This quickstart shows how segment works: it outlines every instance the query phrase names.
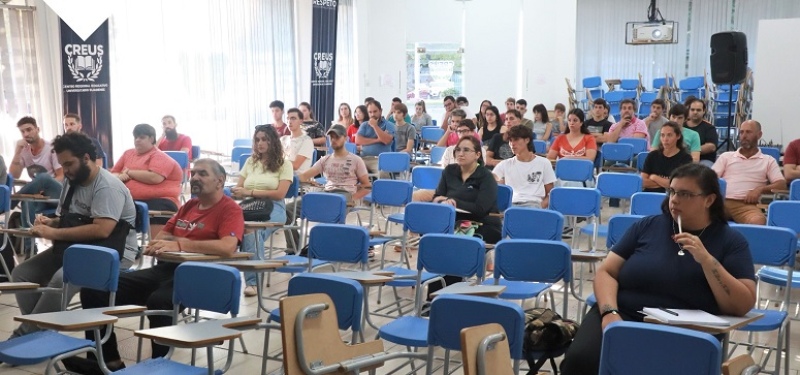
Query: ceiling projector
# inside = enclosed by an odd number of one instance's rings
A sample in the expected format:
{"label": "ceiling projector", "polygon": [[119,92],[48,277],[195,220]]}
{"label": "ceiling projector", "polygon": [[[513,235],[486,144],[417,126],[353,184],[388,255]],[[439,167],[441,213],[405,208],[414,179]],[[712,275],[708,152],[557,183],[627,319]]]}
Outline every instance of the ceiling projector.
{"label": "ceiling projector", "polygon": [[628,22],[626,25],[626,44],[638,45],[661,44],[673,44],[678,43],[677,32],[677,22],[669,21],[660,21],[658,22]]}

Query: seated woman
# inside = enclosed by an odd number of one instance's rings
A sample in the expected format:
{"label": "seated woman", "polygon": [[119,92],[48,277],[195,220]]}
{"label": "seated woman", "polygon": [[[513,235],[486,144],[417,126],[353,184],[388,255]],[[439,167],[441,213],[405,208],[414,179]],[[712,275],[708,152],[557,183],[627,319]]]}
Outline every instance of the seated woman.
{"label": "seated woman", "polygon": [[[639,311],[646,307],[656,307],[703,310],[712,314],[743,316],[755,305],[755,278],[753,261],[746,239],[727,225],[717,175],[710,168],[697,164],[686,164],[671,173],[667,197],[662,205],[663,214],[644,218],[633,225],[612,249],[597,271],[593,287],[598,302],[585,316],[574,340],[567,351],[561,367],[563,375],[598,373],[603,329],[610,323],[620,320],[643,321],[643,315]],[[682,222],[682,233],[677,224],[678,216]]]}
{"label": "seated woman", "polygon": [[569,112],[567,121],[568,127],[565,129],[565,133],[557,137],[550,147],[547,156],[548,159],[553,160],[564,158],[573,158],[589,160],[593,162],[597,154],[597,145],[595,139],[590,133],[584,122],[584,112],[579,109],[574,109]]}
{"label": "seated woman", "polygon": [[[253,149],[252,156],[247,159],[241,171],[237,185],[232,189],[233,197],[237,199],[244,199],[240,204],[243,211],[245,221],[263,221],[283,224],[286,220],[286,212],[284,198],[293,180],[293,171],[292,164],[285,160],[283,149],[276,130],[271,125],[261,125],[256,127],[253,139]],[[248,252],[257,254],[256,258],[264,260],[264,242],[275,230],[268,228],[261,230],[246,230],[242,242],[242,250]],[[245,296],[256,296],[256,273],[244,272],[246,281]]]}
{"label": "seated woman", "polygon": [[500,133],[503,126],[503,122],[500,116],[498,108],[494,106],[490,106],[485,110],[483,117],[483,123],[478,132],[481,137],[482,143],[487,144],[492,140],[495,135]]}
{"label": "seated woman", "polygon": [[546,107],[542,104],[536,104],[532,109],[534,117],[533,131],[537,139],[543,140],[549,142],[553,134],[553,126],[549,119],[548,113]]}
{"label": "seated woman", "polygon": [[668,122],[661,126],[660,135],[660,143],[657,149],[650,152],[647,157],[641,172],[644,191],[649,192],[665,192],[669,185],[669,177],[674,170],[682,165],[692,163],[692,158],[684,143],[680,127],[676,122]]}

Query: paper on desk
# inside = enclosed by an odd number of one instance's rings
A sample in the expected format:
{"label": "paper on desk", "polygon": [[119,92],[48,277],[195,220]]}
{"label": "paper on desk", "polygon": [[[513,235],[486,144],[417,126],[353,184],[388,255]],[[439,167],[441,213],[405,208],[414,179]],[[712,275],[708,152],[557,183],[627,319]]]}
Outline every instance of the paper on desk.
{"label": "paper on desk", "polygon": [[172,251],[174,252],[162,252],[161,254],[165,255],[178,256],[188,257],[195,256],[206,256],[207,254],[200,253],[180,252],[176,252]]}
{"label": "paper on desk", "polygon": [[701,310],[679,309],[667,309],[679,315],[675,316],[658,308],[649,308],[647,307],[643,309],[643,313],[647,315],[669,324],[690,324],[697,325],[720,326],[730,326],[732,322]]}

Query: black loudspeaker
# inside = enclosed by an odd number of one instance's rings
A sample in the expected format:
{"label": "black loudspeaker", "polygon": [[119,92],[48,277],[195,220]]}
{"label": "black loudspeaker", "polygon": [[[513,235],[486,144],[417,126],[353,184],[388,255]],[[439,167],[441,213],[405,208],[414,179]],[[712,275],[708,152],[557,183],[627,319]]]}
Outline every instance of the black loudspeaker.
{"label": "black loudspeaker", "polygon": [[744,80],[746,76],[748,56],[746,35],[741,32],[735,32],[734,31],[717,33],[712,35],[710,44],[711,50],[710,58],[711,76],[713,83],[718,84],[735,84],[740,83]]}

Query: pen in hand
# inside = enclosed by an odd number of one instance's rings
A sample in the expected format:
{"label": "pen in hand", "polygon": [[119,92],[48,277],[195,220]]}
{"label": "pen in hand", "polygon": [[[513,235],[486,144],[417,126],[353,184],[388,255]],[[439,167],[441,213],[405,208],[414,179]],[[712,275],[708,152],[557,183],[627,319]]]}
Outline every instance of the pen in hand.
{"label": "pen in hand", "polygon": [[659,307],[659,310],[663,311],[667,313],[675,316],[679,316],[679,314],[673,311],[663,308]]}

